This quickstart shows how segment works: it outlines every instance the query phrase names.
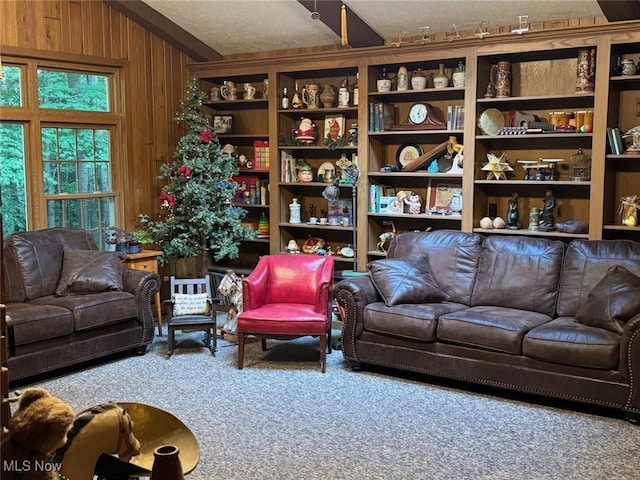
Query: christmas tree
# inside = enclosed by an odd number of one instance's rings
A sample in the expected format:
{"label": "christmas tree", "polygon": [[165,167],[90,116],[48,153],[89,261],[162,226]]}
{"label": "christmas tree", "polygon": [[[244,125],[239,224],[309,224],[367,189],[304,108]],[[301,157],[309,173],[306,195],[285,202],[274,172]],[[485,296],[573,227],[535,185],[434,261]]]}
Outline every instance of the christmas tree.
{"label": "christmas tree", "polygon": [[159,259],[161,266],[173,258],[197,257],[209,254],[217,261],[226,258],[237,258],[240,240],[253,237],[253,232],[240,224],[246,213],[244,209],[234,206],[231,202],[238,186],[231,177],[239,172],[236,159],[222,152],[217,136],[213,133],[209,120],[203,110],[203,101],[206,97],[195,78],[191,78],[187,84],[176,120],[184,124],[186,132],[178,143],[172,163],[162,165],[160,178],[167,178],[167,183],[160,194],[161,210],[160,218],[154,221],[144,214],[140,214],[140,223],[151,235],[155,243],[162,247],[163,254]]}

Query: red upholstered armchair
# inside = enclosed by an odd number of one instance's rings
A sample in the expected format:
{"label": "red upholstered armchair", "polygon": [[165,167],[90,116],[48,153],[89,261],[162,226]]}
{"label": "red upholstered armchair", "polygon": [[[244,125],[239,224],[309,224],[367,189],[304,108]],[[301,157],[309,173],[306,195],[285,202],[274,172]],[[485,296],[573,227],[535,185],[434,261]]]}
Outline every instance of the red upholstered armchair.
{"label": "red upholstered armchair", "polygon": [[287,338],[303,336],[319,336],[321,370],[325,372],[327,347],[331,352],[331,318],[332,284],[334,261],[332,257],[326,256],[295,254],[280,254],[261,257],[256,267],[249,276],[243,279],[243,311],[238,317],[238,368],[243,369],[244,346],[246,334],[263,337],[263,349],[265,345],[264,337]]}

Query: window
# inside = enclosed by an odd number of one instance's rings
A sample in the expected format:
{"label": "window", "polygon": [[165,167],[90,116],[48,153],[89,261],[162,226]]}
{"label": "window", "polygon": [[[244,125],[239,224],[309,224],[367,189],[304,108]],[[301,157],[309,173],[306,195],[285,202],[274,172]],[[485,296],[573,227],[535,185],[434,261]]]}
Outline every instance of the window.
{"label": "window", "polygon": [[0,183],[2,194],[3,233],[57,226],[90,230],[98,245],[102,245],[102,232],[110,226],[118,224],[117,210],[119,195],[122,143],[120,138],[121,120],[113,101],[119,72],[116,68],[88,66],[56,62],[8,58],[3,56],[3,75],[0,81]]}

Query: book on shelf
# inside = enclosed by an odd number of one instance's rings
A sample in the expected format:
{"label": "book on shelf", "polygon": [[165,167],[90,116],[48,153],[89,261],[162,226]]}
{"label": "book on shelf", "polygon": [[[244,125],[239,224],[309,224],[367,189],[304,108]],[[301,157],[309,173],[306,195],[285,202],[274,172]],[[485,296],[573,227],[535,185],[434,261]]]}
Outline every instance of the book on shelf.
{"label": "book on shelf", "polygon": [[290,152],[282,150],[281,153],[281,176],[280,180],[286,183],[293,182],[297,182],[297,177],[295,173],[295,160]]}
{"label": "book on shelf", "polygon": [[378,102],[370,102],[369,107],[369,131],[374,132],[385,131],[390,130],[395,123],[395,108],[393,104]]}
{"label": "book on shelf", "polygon": [[620,129],[616,127],[612,128],[607,128],[607,136],[609,148],[612,154],[619,155],[624,153],[624,145]]}
{"label": "book on shelf", "polygon": [[451,105],[447,107],[447,130],[458,130],[464,128],[464,106],[458,105]]}

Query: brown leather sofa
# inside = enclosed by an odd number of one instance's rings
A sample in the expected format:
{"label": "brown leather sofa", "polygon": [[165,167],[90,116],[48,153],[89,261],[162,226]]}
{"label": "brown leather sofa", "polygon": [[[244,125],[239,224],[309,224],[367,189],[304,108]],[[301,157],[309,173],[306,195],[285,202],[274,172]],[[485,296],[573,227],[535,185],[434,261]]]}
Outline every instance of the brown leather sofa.
{"label": "brown leather sofa", "polygon": [[[19,380],[120,352],[144,353],[154,334],[154,321],[150,306],[153,295],[160,289],[160,279],[157,273],[122,268],[120,259],[107,255],[110,265],[102,265],[97,259],[90,262],[100,270],[90,270],[88,277],[74,276],[86,284],[67,282],[61,295],[61,276],[68,275],[72,258],[75,262],[84,255],[94,257],[100,253],[94,241],[86,231],[61,228],[53,228],[37,231],[12,233],[5,238],[3,254],[3,269],[4,279],[1,303],[6,304],[9,351],[8,365],[10,383]],[[98,292],[102,287],[87,286],[87,281],[100,284],[105,278],[112,279],[118,287]]]}
{"label": "brown leather sofa", "polygon": [[[640,282],[640,243],[625,240],[607,241],[572,240],[568,245],[556,240],[504,235],[481,236],[477,234],[443,230],[431,232],[410,232],[395,236],[386,259],[370,263],[370,275],[344,279],[335,286],[334,295],[343,316],[343,354],[354,366],[370,364],[416,372],[621,410],[634,423],[640,421]],[[419,278],[430,275],[435,284],[420,285]],[[424,291],[429,291],[433,298],[421,299]]]}

